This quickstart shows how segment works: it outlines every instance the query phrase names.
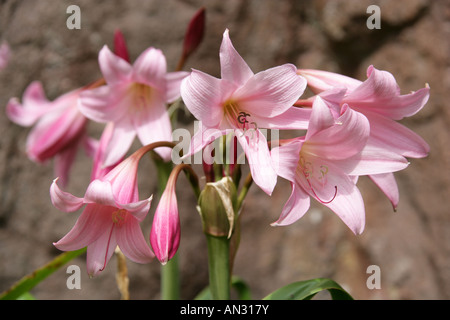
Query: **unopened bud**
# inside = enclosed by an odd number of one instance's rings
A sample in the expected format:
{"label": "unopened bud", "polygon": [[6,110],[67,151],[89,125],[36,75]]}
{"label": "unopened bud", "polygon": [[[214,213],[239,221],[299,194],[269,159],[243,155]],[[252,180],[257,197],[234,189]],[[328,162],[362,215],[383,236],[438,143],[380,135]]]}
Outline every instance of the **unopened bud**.
{"label": "unopened bud", "polygon": [[184,40],[183,49],[183,54],[187,57],[198,47],[201,42],[203,38],[205,26],[205,8],[200,8],[192,18],[187,28]]}
{"label": "unopened bud", "polygon": [[200,195],[197,208],[201,216],[204,233],[210,235],[218,237],[225,237],[230,238],[233,232],[235,221],[237,215],[235,206],[236,202],[236,189],[234,184],[230,177],[223,177],[220,181],[207,183]]}
{"label": "unopened bud", "polygon": [[124,36],[120,30],[116,30],[114,34],[114,53],[118,56],[125,60],[125,61],[130,62],[130,59],[128,50]]}

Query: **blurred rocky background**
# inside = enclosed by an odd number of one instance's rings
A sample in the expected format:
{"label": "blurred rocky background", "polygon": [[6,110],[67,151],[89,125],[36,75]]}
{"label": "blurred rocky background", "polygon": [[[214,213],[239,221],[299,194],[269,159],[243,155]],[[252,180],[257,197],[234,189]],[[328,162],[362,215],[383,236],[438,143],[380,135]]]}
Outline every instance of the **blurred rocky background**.
{"label": "blurred rocky background", "polygon": [[[100,76],[96,55],[105,43],[111,47],[115,29],[120,29],[126,37],[132,60],[150,45],[162,49],[168,61],[169,71],[176,67],[186,26],[194,13],[203,5],[206,9],[206,31],[204,41],[184,69],[195,68],[214,75],[220,76],[218,52],[224,30],[228,28],[235,47],[255,72],[288,62],[303,68],[313,68],[339,72],[363,80],[368,65],[393,72],[404,94],[430,84],[431,98],[423,111],[403,123],[421,135],[432,147],[426,159],[412,159],[407,169],[396,174],[400,190],[400,205],[395,213],[387,199],[368,179],[360,179],[359,186],[365,200],[367,220],[364,234],[356,236],[328,209],[315,204],[303,218],[291,226],[274,228],[270,225],[278,216],[290,192],[289,184],[281,178],[272,198],[253,186],[246,202],[242,217],[241,243],[233,272],[245,280],[251,288],[253,298],[259,299],[281,286],[296,281],[328,276],[341,284],[357,299],[450,299],[450,210],[448,204],[450,193],[450,58],[450,1],[404,0],[363,0],[304,0],[227,0],[151,0],[109,1],[1,0],[0,5],[0,40],[11,44],[11,58],[7,67],[0,72],[0,105],[4,109],[10,97],[20,97],[28,84],[36,79],[42,82],[49,99],[95,80]],[[0,292],[60,253],[52,244],[70,230],[79,214],[61,213],[51,205],[48,190],[53,178],[52,164],[38,165],[29,161],[24,152],[28,129],[14,125],[1,111],[0,116]],[[182,299],[192,299],[208,282],[206,246],[191,190],[181,175],[178,192],[182,229],[180,252]],[[116,262],[114,257],[100,276],[89,280],[85,271],[85,255],[70,262],[82,269],[81,290],[66,288],[66,267],[62,268],[31,291],[37,299],[120,299],[115,280]],[[159,299],[159,264],[156,260],[147,266],[128,262],[131,299]],[[89,181],[90,161],[84,154],[80,154],[66,190],[82,197]],[[154,169],[151,162],[143,159],[142,197],[156,192]],[[67,7],[74,4],[81,8],[81,29],[70,30],[66,27]],[[381,29],[367,29],[366,22],[370,15],[365,10],[373,3],[381,8]],[[379,265],[381,273],[381,289],[369,289],[366,285],[369,265]],[[143,224],[144,234],[149,235],[151,219],[158,197],[156,193],[152,210]],[[190,126],[191,117],[181,114],[179,126]],[[90,129],[93,136],[99,137],[101,128],[93,124]]]}

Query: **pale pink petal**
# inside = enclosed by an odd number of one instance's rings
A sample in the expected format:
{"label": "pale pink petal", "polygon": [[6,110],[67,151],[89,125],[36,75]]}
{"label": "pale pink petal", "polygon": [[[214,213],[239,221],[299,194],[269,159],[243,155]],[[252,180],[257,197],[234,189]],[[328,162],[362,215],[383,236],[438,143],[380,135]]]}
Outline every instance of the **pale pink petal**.
{"label": "pale pink petal", "polygon": [[87,120],[78,110],[75,105],[69,105],[68,108],[60,109],[52,111],[51,113],[41,118],[31,131],[27,139],[27,154],[33,161],[42,162],[54,157],[58,153],[68,147],[73,147],[73,145],[79,141],[81,135],[84,135]]}
{"label": "pale pink petal", "polygon": [[[141,110],[133,118],[133,123],[139,139],[143,146],[158,141],[172,141],[172,130],[170,118],[166,108],[165,103],[160,95],[154,93],[152,96],[152,100]],[[154,149],[165,161],[169,161],[171,156],[171,149],[169,148],[163,147]]]}
{"label": "pale pink petal", "polygon": [[[190,157],[203,149],[208,145],[213,142],[218,138],[226,134],[226,130],[221,130],[214,128],[210,128],[203,125],[202,122],[198,122],[199,126],[192,137],[189,147],[187,151],[181,158],[181,160],[185,160],[186,158]],[[202,160],[207,160],[206,158]]]}
{"label": "pale pink petal", "polygon": [[83,248],[87,246],[96,240],[102,235],[101,233],[111,230],[113,224],[111,215],[113,211],[113,208],[95,204],[88,204],[73,227],[64,237],[54,244],[57,249],[64,251],[71,251]]}
{"label": "pale pink petal", "polygon": [[99,63],[101,71],[105,80],[109,85],[113,85],[130,79],[132,70],[132,66],[126,61],[120,57],[116,55],[105,45],[101,50],[99,54]]}
{"label": "pale pink petal", "polygon": [[338,187],[336,197],[330,203],[324,204],[326,206],[336,213],[339,217],[350,229],[354,234],[359,235],[364,231],[365,223],[365,209],[363,199],[359,190],[347,176],[346,182],[341,181]]}
{"label": "pale pink petal", "polygon": [[235,130],[235,134],[243,149],[247,158],[253,180],[263,191],[269,195],[271,195],[277,182],[277,175],[274,168],[265,136],[258,130],[247,130],[245,133],[240,130]]}
{"label": "pale pink petal", "polygon": [[344,98],[343,103],[347,103],[353,108],[359,110],[365,110],[378,113],[394,120],[400,120],[404,117],[411,116],[418,112],[426,103],[429,97],[429,87],[423,88],[413,93],[402,95],[400,93],[400,89],[395,79],[392,74],[386,71],[380,71],[371,66],[367,70],[368,79]]}
{"label": "pale pink petal", "polygon": [[105,156],[106,148],[109,143],[113,133],[114,126],[114,122],[109,122],[105,127],[99,142],[96,140],[91,142],[91,147],[93,150],[93,164],[91,172],[91,180],[99,179],[105,176],[116,164],[109,166],[105,167],[102,162]]}
{"label": "pale pink petal", "polygon": [[117,207],[119,203],[120,204],[126,204],[130,203],[137,202],[139,198],[138,192],[137,179],[137,173],[140,157],[134,154],[119,163],[109,172],[100,180],[104,181],[108,181],[111,185],[113,196]]}
{"label": "pale pink petal", "polygon": [[369,142],[367,142],[379,146],[381,146],[406,157],[417,158],[422,158],[428,155],[430,148],[427,142],[416,133],[400,123],[383,116],[373,113],[365,113],[370,122],[371,130]]}
{"label": "pale pink petal", "polygon": [[[321,92],[318,96],[320,96],[326,103],[335,118],[339,117],[341,113],[341,102],[343,99],[348,89],[336,87],[338,88],[333,88],[326,91]],[[315,96],[313,96],[312,99],[315,99]]]}
{"label": "pale pink petal", "polygon": [[106,206],[115,207],[116,203],[112,189],[110,181],[103,181],[96,179],[90,183],[87,189],[83,200],[87,203],[93,203]]}
{"label": "pale pink petal", "polygon": [[118,84],[114,86],[107,85],[92,89],[83,91],[80,95],[78,106],[79,110],[88,118],[96,122],[105,123],[118,121],[126,116],[127,112],[133,105],[133,101],[132,96],[129,92],[129,84]]}
{"label": "pale pink petal", "polygon": [[319,96],[315,97],[313,105],[311,115],[309,121],[308,132],[307,130],[306,138],[309,139],[310,137],[323,130],[332,127],[335,123],[335,119],[329,107],[328,103],[327,103]]}
{"label": "pale pink petal", "polygon": [[385,173],[383,174],[370,175],[369,177],[380,189],[388,198],[392,205],[395,211],[397,207],[399,202],[399,192],[397,184],[395,177],[393,173]]}
{"label": "pale pink petal", "polygon": [[224,97],[227,93],[231,93],[231,84],[227,84],[227,82],[216,78],[202,72],[196,70],[192,70],[191,75],[183,80],[180,88],[183,101],[188,109],[193,115],[197,119],[205,123],[206,126],[211,127],[217,127],[222,120],[224,115],[223,107]]}
{"label": "pale pink petal", "polygon": [[23,95],[22,105],[17,98],[11,98],[6,107],[6,113],[9,119],[15,123],[27,127],[33,125],[40,117],[54,108],[54,106],[47,100],[41,83],[34,80],[26,89]]}
{"label": "pale pink petal", "polygon": [[303,143],[303,139],[298,138],[294,139],[288,143],[283,143],[281,146],[271,149],[271,156],[273,161],[273,165],[275,170],[279,176],[292,182],[294,182],[299,161],[299,156],[301,148]]}
{"label": "pale pink petal", "polygon": [[345,88],[349,90],[352,90],[359,86],[362,82],[358,80],[336,73],[321,70],[309,69],[299,69],[298,73],[304,77],[305,77],[308,83],[308,87],[316,94],[337,87]]}
{"label": "pale pink petal", "polygon": [[102,234],[94,241],[90,243],[87,247],[87,252],[86,256],[87,264],[87,269],[89,276],[93,277],[97,275],[102,271],[103,271],[114,253],[115,249],[117,245],[116,234],[116,228],[112,223],[109,227],[104,229]]}
{"label": "pale pink petal", "polygon": [[348,175],[368,175],[399,171],[405,169],[410,163],[402,156],[395,152],[390,151],[382,147],[378,147],[374,146],[369,143],[364,148],[361,153],[359,153],[352,157],[339,161],[335,160],[335,164],[345,171]]}
{"label": "pale pink petal", "polygon": [[137,220],[136,220],[131,217],[127,217],[126,223],[119,227],[115,228],[117,243],[123,254],[132,261],[138,263],[142,263],[142,264],[151,262],[154,257],[154,255],[147,243]]}
{"label": "pale pink petal", "polygon": [[351,178],[331,162],[317,159],[311,163],[321,165],[323,171],[323,175],[316,175],[312,178],[308,179],[304,177],[298,181],[306,192],[312,197],[335,212],[346,225],[356,234],[360,234],[364,230],[365,218],[365,212],[363,199],[358,189]]}
{"label": "pale pink petal", "polygon": [[221,78],[229,81],[234,83],[238,85],[242,85],[253,76],[253,72],[251,70],[248,65],[235,49],[230,39],[229,35],[229,31],[230,30],[226,29],[223,35],[222,43],[220,49]]}
{"label": "pale pink petal", "polygon": [[130,148],[136,136],[136,132],[129,118],[125,118],[121,121],[115,123],[114,131],[109,143],[106,149],[105,156],[102,164],[106,167],[116,164],[121,159],[124,157]]}
{"label": "pale pink petal", "polygon": [[53,182],[50,188],[50,195],[52,203],[56,208],[62,211],[67,212],[73,212],[79,210],[84,204],[84,199],[76,197],[69,193],[62,191],[57,184],[58,178],[56,178]]}
{"label": "pale pink petal", "polygon": [[287,130],[307,130],[312,110],[311,108],[303,108],[291,107],[285,112],[277,116],[271,118],[261,117],[255,114],[248,118],[252,120],[258,128],[272,129]]}
{"label": "pale pink petal", "polygon": [[82,141],[78,141],[72,146],[68,147],[64,149],[60,152],[55,155],[54,160],[54,175],[60,178],[60,183],[61,181],[62,186],[66,186],[69,180],[69,173],[72,166],[75,161],[76,156],[78,152],[78,146]]}
{"label": "pale pink petal", "polygon": [[162,92],[166,91],[165,84],[165,80],[167,69],[166,59],[164,55],[161,50],[151,47],[140,54],[136,60],[133,65],[133,75],[132,77],[135,82],[141,83],[156,88]]}
{"label": "pale pink petal", "polygon": [[310,206],[310,196],[302,188],[298,186],[297,187],[295,183],[291,183],[292,189],[291,195],[283,208],[282,212],[278,220],[271,224],[273,226],[282,226],[289,225],[293,223],[299,219],[306,213]]}
{"label": "pale pink petal", "polygon": [[188,72],[180,71],[178,72],[173,72],[167,73],[165,77],[166,79],[166,102],[168,103],[172,103],[177,100],[180,96],[180,88],[182,80],[187,77],[190,73]]}
{"label": "pale pink petal", "polygon": [[124,204],[117,203],[117,206],[122,209],[124,209],[132,215],[138,222],[142,222],[148,213],[151,203],[152,199],[152,195],[147,199],[135,202]]}
{"label": "pale pink petal", "polygon": [[[311,125],[308,129],[306,138],[308,145],[308,153],[314,154],[321,157],[338,160],[347,158],[353,156],[362,150],[365,146],[369,137],[370,131],[370,127],[369,122],[364,115],[349,108],[344,106],[342,110],[342,115],[336,119],[335,124],[327,128],[322,127],[320,131],[312,130],[314,135],[310,135]],[[318,110],[317,106],[322,105],[321,109],[326,108],[321,104],[316,103],[321,99],[317,97],[314,105],[310,123],[319,123],[321,120],[315,121],[314,113]],[[320,113],[325,114],[325,111]]]}
{"label": "pale pink petal", "polygon": [[238,101],[240,109],[249,113],[257,115],[260,117],[273,117],[281,114],[289,109],[299,98],[303,93],[306,86],[306,82],[304,78],[296,74],[296,67],[291,64],[286,64],[281,66],[275,67],[258,73],[251,78],[233,94],[233,99]]}

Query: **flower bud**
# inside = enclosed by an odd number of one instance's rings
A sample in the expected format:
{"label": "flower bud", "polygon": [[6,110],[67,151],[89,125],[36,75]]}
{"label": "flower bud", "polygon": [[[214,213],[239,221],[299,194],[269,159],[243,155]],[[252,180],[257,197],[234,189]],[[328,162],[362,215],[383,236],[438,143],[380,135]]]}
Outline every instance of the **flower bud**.
{"label": "flower bud", "polygon": [[192,18],[187,28],[184,40],[183,47],[183,56],[187,57],[198,47],[202,40],[204,35],[205,25],[205,7],[201,7]]}
{"label": "flower bud", "polygon": [[231,177],[223,177],[220,181],[207,183],[200,195],[197,208],[200,214],[202,221],[204,233],[210,235],[218,237],[225,237],[230,238],[233,232],[237,215],[235,206],[236,204],[236,189]]}

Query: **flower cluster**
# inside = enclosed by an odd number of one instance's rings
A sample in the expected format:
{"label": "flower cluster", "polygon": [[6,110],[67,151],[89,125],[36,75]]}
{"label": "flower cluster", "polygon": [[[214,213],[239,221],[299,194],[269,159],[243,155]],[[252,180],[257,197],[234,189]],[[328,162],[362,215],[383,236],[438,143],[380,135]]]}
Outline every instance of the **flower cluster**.
{"label": "flower cluster", "polygon": [[[232,45],[228,29],[224,31],[220,51],[221,77],[217,78],[198,70],[168,72],[166,58],[160,49],[149,47],[131,64],[122,33],[116,32],[114,51],[105,46],[100,50],[98,61],[102,76],[99,81],[65,94],[53,101],[47,101],[40,82],[34,82],[26,89],[21,104],[16,97],[8,101],[7,112],[9,118],[21,126],[34,126],[27,141],[27,152],[31,160],[41,163],[54,158],[56,178],[50,186],[50,195],[55,208],[68,212],[84,209],[71,231],[54,245],[59,249],[69,251],[87,247],[88,274],[95,275],[104,269],[117,245],[130,260],[146,264],[155,257],[164,264],[176,254],[180,240],[180,225],[175,189],[177,174],[187,167],[179,167],[170,176],[155,213],[148,245],[140,226],[150,209],[151,197],[139,201],[138,185],[138,164],[143,155],[153,150],[163,162],[171,162],[172,126],[167,106],[181,98],[190,113],[202,124],[191,140],[185,159],[204,149],[219,138],[231,136],[243,149],[248,162],[252,181],[267,194],[271,195],[280,176],[291,183],[292,192],[274,226],[293,224],[307,212],[312,198],[334,211],[356,235],[364,231],[365,213],[363,198],[357,186],[358,176],[369,176],[397,208],[399,197],[394,173],[407,167],[409,158],[425,157],[429,150],[428,143],[398,121],[416,114],[426,103],[429,96],[429,86],[408,94],[402,94],[392,74],[369,66],[365,82],[338,74],[319,70],[299,69],[291,63],[254,73]],[[226,218],[207,217],[217,225],[208,229],[215,230],[225,224],[233,225],[233,214],[240,209],[235,200],[224,200],[236,186],[231,186],[234,176],[229,169],[218,172],[226,183],[217,178],[207,179],[209,192],[201,198],[202,213],[226,211]],[[66,184],[77,150],[82,146],[93,159],[91,180],[83,197],[77,197],[60,189],[57,182]],[[181,65],[200,43],[203,30],[194,23],[203,17],[198,14],[188,30]],[[290,130],[306,134],[269,144],[263,130]],[[88,136],[86,129],[88,121],[106,124],[99,142]],[[222,199],[226,209],[208,210],[208,199]],[[143,147],[126,157],[136,136]],[[311,97],[302,98],[307,87],[315,94]],[[210,174],[211,166],[204,165],[205,175]],[[223,233],[229,237],[233,231],[231,226]]]}

